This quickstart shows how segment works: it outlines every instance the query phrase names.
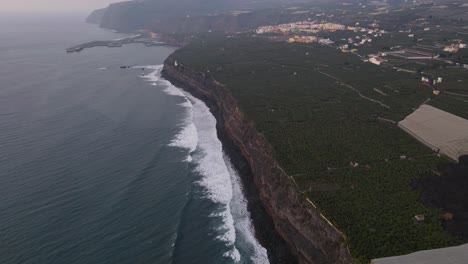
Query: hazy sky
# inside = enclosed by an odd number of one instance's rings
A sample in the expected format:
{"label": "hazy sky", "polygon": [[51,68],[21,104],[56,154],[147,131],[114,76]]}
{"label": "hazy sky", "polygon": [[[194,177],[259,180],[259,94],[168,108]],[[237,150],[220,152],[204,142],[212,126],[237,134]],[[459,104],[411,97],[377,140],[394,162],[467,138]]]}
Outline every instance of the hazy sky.
{"label": "hazy sky", "polygon": [[11,12],[68,12],[87,12],[101,7],[105,7],[109,4],[113,2],[121,2],[126,0],[0,0],[0,11]]}

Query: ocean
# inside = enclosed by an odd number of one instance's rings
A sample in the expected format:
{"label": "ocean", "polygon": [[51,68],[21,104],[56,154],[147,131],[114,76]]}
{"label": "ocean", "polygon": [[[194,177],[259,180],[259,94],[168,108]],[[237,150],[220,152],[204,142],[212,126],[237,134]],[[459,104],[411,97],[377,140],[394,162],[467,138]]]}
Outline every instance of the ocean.
{"label": "ocean", "polygon": [[[137,43],[119,48],[95,48],[72,54],[64,52],[67,47],[92,40],[121,38],[125,36],[84,23],[83,16],[65,15],[33,16],[1,15],[0,21],[0,264],[142,263],[268,263],[267,251],[256,239],[241,180],[224,152],[216,130],[216,120],[205,104],[160,77],[162,63],[175,49],[168,47],[146,47]],[[131,69],[120,69],[121,65],[132,65]]]}

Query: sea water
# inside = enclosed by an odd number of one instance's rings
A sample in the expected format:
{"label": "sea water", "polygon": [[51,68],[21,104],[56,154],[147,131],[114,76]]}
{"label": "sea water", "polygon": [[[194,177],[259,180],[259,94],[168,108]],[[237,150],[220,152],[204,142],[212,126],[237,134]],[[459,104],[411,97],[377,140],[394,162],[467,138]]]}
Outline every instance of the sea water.
{"label": "sea water", "polygon": [[[83,42],[100,39],[115,39],[125,37],[84,23],[82,16],[0,16],[0,238],[0,263],[256,263],[268,263],[267,252],[256,240],[239,176],[224,152],[216,130],[216,120],[204,103],[161,78],[162,62],[175,49],[166,47],[147,47],[137,44],[116,48],[95,48],[72,54],[65,54],[65,48]],[[121,65],[133,66],[129,69],[120,69]]]}

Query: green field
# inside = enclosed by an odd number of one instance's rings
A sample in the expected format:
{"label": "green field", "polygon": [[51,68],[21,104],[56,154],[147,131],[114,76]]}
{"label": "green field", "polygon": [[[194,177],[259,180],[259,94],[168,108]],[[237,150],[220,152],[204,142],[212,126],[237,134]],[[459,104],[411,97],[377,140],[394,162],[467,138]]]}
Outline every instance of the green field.
{"label": "green field", "polygon": [[[347,237],[352,254],[363,263],[373,258],[395,255],[426,249],[456,245],[464,242],[442,230],[441,210],[429,208],[419,202],[419,194],[410,187],[411,182],[423,175],[437,170],[437,165],[448,161],[436,155],[403,132],[390,122],[380,121],[378,117],[396,121],[401,120],[430,97],[434,104],[443,104],[445,99],[434,98],[431,90],[421,84],[419,76],[361,62],[357,55],[322,46],[270,42],[254,37],[229,37],[207,35],[175,53],[175,59],[188,68],[209,74],[228,87],[248,119],[254,122],[255,127],[274,147],[276,158],[287,173],[294,176],[302,192],[318,205],[320,209]],[[413,216],[417,214],[426,214],[426,221],[421,224],[415,224]],[[353,169],[349,162],[356,162],[361,165]]]}

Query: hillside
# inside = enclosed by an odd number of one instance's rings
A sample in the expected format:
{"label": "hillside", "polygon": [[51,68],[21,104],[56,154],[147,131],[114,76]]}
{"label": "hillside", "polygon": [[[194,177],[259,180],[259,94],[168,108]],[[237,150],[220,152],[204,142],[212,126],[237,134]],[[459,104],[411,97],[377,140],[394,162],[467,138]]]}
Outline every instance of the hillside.
{"label": "hillside", "polygon": [[[261,1],[245,0],[180,0],[176,1],[164,0],[148,0],[144,1],[132,1],[112,4],[108,7],[104,9],[94,11],[86,21],[98,24],[102,27],[123,32],[128,32],[141,29],[146,29],[161,33],[194,33],[207,30],[234,32],[253,28],[260,25],[275,23],[282,23],[304,18],[306,16],[292,15],[283,12],[276,7],[297,3],[308,2],[312,0],[265,0]],[[315,0],[311,2],[321,2]]]}

